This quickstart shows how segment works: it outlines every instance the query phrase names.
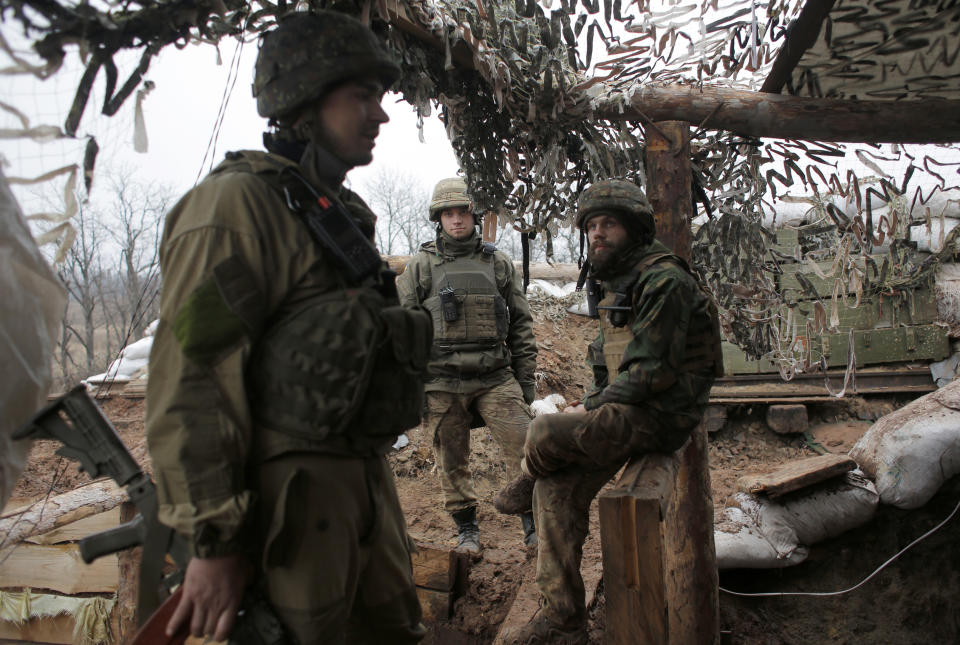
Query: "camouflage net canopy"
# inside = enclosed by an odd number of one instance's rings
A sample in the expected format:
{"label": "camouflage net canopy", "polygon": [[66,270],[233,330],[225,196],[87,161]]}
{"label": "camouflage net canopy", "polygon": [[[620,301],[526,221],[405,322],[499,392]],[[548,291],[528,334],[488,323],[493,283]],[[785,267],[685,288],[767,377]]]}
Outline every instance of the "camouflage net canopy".
{"label": "camouflage net canopy", "polygon": [[[654,87],[720,87],[841,98],[893,99],[960,96],[957,59],[960,5],[951,2],[839,0],[804,7],[800,1],[703,0],[683,4],[600,0],[469,2],[462,0],[403,0],[320,2],[205,0],[72,2],[8,0],[2,4],[4,22],[18,21],[46,64],[23,66],[34,75],[50,75],[61,65],[67,47],[77,46],[87,66],[61,134],[74,136],[94,81],[101,72],[107,86],[102,111],[110,115],[140,85],[152,59],[164,46],[250,37],[273,26],[278,15],[297,9],[328,8],[348,12],[373,25],[402,61],[403,76],[397,88],[423,118],[439,108],[477,207],[498,213],[502,223],[541,237],[549,255],[553,236],[570,222],[580,190],[596,180],[617,176],[645,183],[644,146],[651,120],[631,105],[640,92]],[[956,211],[958,161],[942,162],[937,148],[897,145],[890,147],[751,138],[711,128],[710,117],[695,126],[692,142],[694,177],[709,205],[709,217],[700,217],[694,245],[694,264],[709,281],[721,305],[726,336],[754,356],[775,354],[790,343],[791,296],[773,289],[779,258],[768,250],[780,205],[788,200],[806,202],[805,224],[793,260],[834,259],[829,275],[857,286],[857,293],[888,292],[930,279],[937,263],[954,255],[956,235],[944,239],[939,253],[918,264],[907,257],[911,223],[943,219],[948,206]],[[773,72],[785,40],[806,38],[796,50],[807,53],[785,69]],[[122,79],[112,57],[123,48],[142,51],[140,63]],[[889,252],[885,262],[870,258],[880,247]],[[92,171],[96,147],[90,147],[85,164]],[[859,171],[847,170],[849,160],[858,163]]]}

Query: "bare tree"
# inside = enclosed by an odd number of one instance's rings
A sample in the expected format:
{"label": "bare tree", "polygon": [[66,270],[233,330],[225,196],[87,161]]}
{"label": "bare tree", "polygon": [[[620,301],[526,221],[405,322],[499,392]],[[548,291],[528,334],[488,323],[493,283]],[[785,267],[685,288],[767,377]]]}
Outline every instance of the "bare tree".
{"label": "bare tree", "polygon": [[[60,361],[64,377],[73,376],[82,368],[89,374],[93,373],[96,362],[96,347],[97,311],[100,300],[101,284],[104,274],[101,259],[104,243],[102,229],[86,204],[82,203],[73,221],[76,236],[62,263],[56,267],[57,273],[66,288],[69,298],[63,321],[64,330],[61,336]],[[73,343],[78,343],[84,355],[82,363],[78,362],[73,355]],[[71,313],[78,310],[78,317]]]}
{"label": "bare tree", "polygon": [[131,337],[140,338],[145,328],[156,315],[157,297],[159,290],[159,237],[164,215],[173,200],[173,193],[168,187],[149,185],[137,179],[128,167],[101,175],[108,183],[107,195],[99,209],[103,221],[109,223],[107,229],[109,238],[116,247],[112,254],[111,289],[102,295],[109,337],[118,349],[123,347]]}
{"label": "bare tree", "polygon": [[363,190],[364,197],[378,217],[377,230],[377,246],[381,253],[389,255],[398,254],[412,254],[422,242],[433,239],[433,225],[429,222],[428,213],[430,190],[412,176],[396,168],[382,168],[372,179],[365,183]]}

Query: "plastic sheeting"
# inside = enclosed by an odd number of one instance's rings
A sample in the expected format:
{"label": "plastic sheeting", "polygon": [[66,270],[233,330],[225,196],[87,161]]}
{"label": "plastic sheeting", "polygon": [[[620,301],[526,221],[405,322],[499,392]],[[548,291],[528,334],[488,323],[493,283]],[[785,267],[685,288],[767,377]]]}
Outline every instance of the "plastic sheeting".
{"label": "plastic sheeting", "polygon": [[9,187],[6,178],[0,169],[0,363],[4,371],[3,385],[0,389],[0,507],[5,504],[22,471],[29,446],[26,442],[14,442],[11,438],[12,432],[44,404],[51,382],[51,362],[55,346],[55,340],[66,302],[65,291],[41,254],[27,226],[24,216]]}

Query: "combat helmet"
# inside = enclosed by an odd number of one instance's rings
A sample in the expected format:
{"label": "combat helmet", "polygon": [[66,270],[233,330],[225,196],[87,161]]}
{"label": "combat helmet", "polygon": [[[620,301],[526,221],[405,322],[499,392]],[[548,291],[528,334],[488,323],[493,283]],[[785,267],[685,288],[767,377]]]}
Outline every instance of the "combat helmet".
{"label": "combat helmet", "polygon": [[578,204],[576,224],[579,229],[583,230],[588,219],[600,211],[628,217],[622,220],[625,227],[642,233],[655,234],[656,229],[652,208],[643,190],[634,183],[619,179],[609,179],[595,183],[581,193]]}
{"label": "combat helmet", "polygon": [[[471,201],[467,193],[467,186],[465,180],[459,176],[440,180],[435,187],[429,206],[429,219],[433,222],[439,222],[441,213],[444,209],[456,207],[471,207]],[[477,219],[474,214],[475,223]]]}
{"label": "combat helmet", "polygon": [[400,68],[374,33],[358,20],[341,12],[321,10],[312,12],[292,12],[281,18],[277,27],[262,37],[256,62],[252,89],[260,116],[276,120],[290,114],[298,108],[319,98],[334,84],[351,78],[366,77],[380,78],[386,88],[390,87],[400,75]]}

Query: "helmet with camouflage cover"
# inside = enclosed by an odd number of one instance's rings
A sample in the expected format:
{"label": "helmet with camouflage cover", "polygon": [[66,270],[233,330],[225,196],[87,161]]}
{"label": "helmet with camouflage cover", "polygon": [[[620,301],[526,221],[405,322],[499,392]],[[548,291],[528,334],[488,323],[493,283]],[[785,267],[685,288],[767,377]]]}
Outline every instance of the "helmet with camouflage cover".
{"label": "helmet with camouflage cover", "polygon": [[441,213],[444,209],[458,207],[471,207],[471,201],[467,193],[467,186],[465,180],[459,176],[440,180],[435,187],[429,206],[429,219],[433,222],[439,222]]}
{"label": "helmet with camouflage cover", "polygon": [[373,77],[382,80],[385,89],[392,85],[400,75],[400,67],[371,30],[353,17],[336,11],[322,10],[313,12],[293,12],[281,18],[277,27],[262,37],[255,67],[253,94],[257,101],[257,110],[260,115],[272,119],[279,119],[294,112],[298,108],[318,99],[335,84],[351,78]]}
{"label": "helmet with camouflage cover", "polygon": [[579,199],[576,224],[579,229],[583,230],[587,222],[593,215],[603,212],[617,216],[627,229],[654,235],[656,230],[652,208],[643,190],[633,182],[617,179],[608,179],[596,183],[584,190]]}

